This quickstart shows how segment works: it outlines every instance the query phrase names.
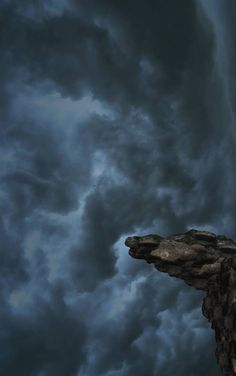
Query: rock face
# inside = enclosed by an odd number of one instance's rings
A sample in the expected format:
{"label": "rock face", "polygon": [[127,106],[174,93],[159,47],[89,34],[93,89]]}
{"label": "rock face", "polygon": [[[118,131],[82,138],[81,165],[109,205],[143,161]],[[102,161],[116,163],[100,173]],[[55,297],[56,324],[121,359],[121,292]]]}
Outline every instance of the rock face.
{"label": "rock face", "polygon": [[215,353],[219,364],[225,376],[229,376],[236,375],[236,244],[233,240],[221,235],[218,236],[213,233],[205,231],[191,230],[185,233],[174,235],[164,238],[158,235],[150,235],[139,237],[138,236],[128,237],[124,243],[130,248],[129,253],[132,257],[145,260],[149,263],[153,263],[156,268],[161,272],[165,272],[172,276],[183,279],[187,284],[201,290],[206,291],[206,295],[203,301],[202,311],[204,316],[211,322],[211,326],[215,331],[215,335],[217,346]]}

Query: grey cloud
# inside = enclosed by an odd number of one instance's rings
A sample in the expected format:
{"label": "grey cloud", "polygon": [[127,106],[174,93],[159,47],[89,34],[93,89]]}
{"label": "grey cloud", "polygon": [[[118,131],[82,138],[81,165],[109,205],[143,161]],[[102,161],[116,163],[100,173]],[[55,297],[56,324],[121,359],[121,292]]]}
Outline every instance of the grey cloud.
{"label": "grey cloud", "polygon": [[[102,292],[102,286],[97,292],[103,301],[104,295],[108,297],[107,308],[102,312],[105,320],[92,322],[89,333],[92,337],[88,351],[92,354],[96,353],[96,357],[91,357],[84,369],[85,374],[98,375],[111,375],[121,374],[128,375],[132,372],[142,375],[148,373],[168,375],[172,372],[182,375],[186,371],[193,375],[197,375],[201,372],[207,372],[211,375],[218,374],[217,366],[213,365],[214,354],[212,349],[214,345],[213,334],[210,338],[204,335],[209,330],[200,314],[199,302],[202,298],[198,295],[190,292],[181,282],[176,284],[163,276],[157,277],[156,273],[148,272],[146,280],[138,282],[134,300],[126,300],[124,311],[117,308],[115,315],[110,318],[111,302],[115,305],[115,298],[120,282],[115,280],[112,285],[117,287],[111,292],[109,288],[109,294]],[[122,284],[126,283],[127,291],[131,287],[126,279]],[[190,326],[192,330],[186,330],[186,325]],[[199,365],[199,358],[205,359]],[[99,304],[96,304],[97,312],[99,312]],[[189,318],[185,314],[187,308]],[[184,307],[184,302],[189,305]],[[181,290],[183,296],[179,296]],[[100,346],[102,342],[104,346]]]}
{"label": "grey cloud", "polygon": [[2,372],[7,375],[18,373],[22,375],[39,375],[41,371],[45,375],[74,375],[84,359],[83,345],[85,338],[85,329],[83,325],[70,309],[69,311],[63,301],[63,288],[57,286],[51,292],[50,301],[47,302],[38,296],[35,302],[33,311],[16,315],[8,310],[2,311],[1,315],[2,329],[0,339],[2,349],[1,362],[1,366]]}
{"label": "grey cloud", "polygon": [[[5,376],[14,374],[45,376],[57,375],[86,376],[149,375],[217,374],[218,370],[214,357],[214,339],[199,310],[201,298],[186,286],[150,270],[150,266],[124,260],[119,264],[119,252],[113,246],[125,235],[152,230],[163,235],[185,230],[192,224],[226,230],[234,234],[234,202],[233,195],[235,184],[232,174],[235,158],[231,127],[224,126],[230,118],[227,94],[217,61],[217,35],[212,21],[198,3],[185,0],[180,6],[176,1],[138,2],[74,1],[55,9],[55,3],[49,10],[49,2],[22,3],[24,7],[13,1],[1,3],[1,91],[2,109],[1,144],[2,148],[1,175],[2,220],[1,224],[2,318],[4,329],[0,335],[5,352],[1,361]],[[63,117],[62,101],[77,101],[86,95],[97,101],[105,111],[89,112],[88,116],[73,121]],[[37,101],[56,93],[61,99],[51,111],[57,114],[53,117],[45,106],[37,106]]]}
{"label": "grey cloud", "polygon": [[6,290],[11,291],[15,286],[16,288],[17,283],[28,281],[27,264],[22,254],[22,247],[10,232],[6,229],[2,220],[1,221],[0,225],[1,241],[1,249],[0,254],[1,258],[0,269],[0,285],[2,291]]}
{"label": "grey cloud", "polygon": [[[76,11],[67,11],[60,16],[53,16],[36,23],[16,13],[14,7],[7,7],[4,15],[5,25],[2,45],[6,41],[11,51],[8,62],[15,61],[30,71],[32,79],[48,79],[54,81],[63,93],[69,95],[78,95],[91,88],[95,96],[102,97],[106,100],[120,102],[124,105],[129,97],[129,105],[144,106],[152,112],[161,92],[166,91],[169,86],[172,94],[176,87],[180,86],[183,78],[183,72],[199,71],[204,77],[211,66],[213,39],[211,34],[198,19],[197,9],[194,2],[185,1],[185,6],[180,7],[172,0],[167,2],[149,3],[145,5],[139,3],[134,5],[131,1],[127,3],[115,3],[99,2],[99,8],[96,2],[86,5],[82,2],[74,5]],[[148,79],[148,91],[144,91],[145,83],[142,78],[142,67],[139,63],[143,61],[150,62],[153,72]],[[112,33],[113,28],[117,34],[122,36],[116,40]],[[201,64],[197,63],[201,58]]]}

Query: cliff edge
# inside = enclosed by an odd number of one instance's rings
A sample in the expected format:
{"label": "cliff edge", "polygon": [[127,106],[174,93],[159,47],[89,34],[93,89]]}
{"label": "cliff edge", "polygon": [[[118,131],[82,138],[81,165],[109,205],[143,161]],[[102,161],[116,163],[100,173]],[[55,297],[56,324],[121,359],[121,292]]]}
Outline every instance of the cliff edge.
{"label": "cliff edge", "polygon": [[206,295],[203,300],[202,311],[203,315],[211,322],[211,326],[215,331],[215,336],[217,345],[215,353],[219,364],[225,376],[229,376],[236,375],[236,243],[231,239],[223,235],[217,235],[213,233],[205,231],[198,231],[193,229],[185,233],[173,235],[165,238],[158,235],[136,236],[128,237],[124,243],[130,248],[129,253],[132,257],[145,260],[149,263],[153,263],[156,268],[160,271],[183,280],[189,285],[198,289],[206,291]]}

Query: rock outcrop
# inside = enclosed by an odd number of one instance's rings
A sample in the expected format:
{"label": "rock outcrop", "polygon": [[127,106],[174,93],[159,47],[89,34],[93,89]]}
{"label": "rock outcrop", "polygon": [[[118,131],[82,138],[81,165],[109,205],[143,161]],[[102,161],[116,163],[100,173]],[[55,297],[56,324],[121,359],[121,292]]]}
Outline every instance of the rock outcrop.
{"label": "rock outcrop", "polygon": [[215,331],[215,335],[217,346],[215,353],[219,364],[225,376],[229,376],[236,375],[236,244],[233,240],[221,235],[218,236],[213,233],[205,231],[191,230],[185,233],[174,235],[164,238],[158,235],[150,235],[139,237],[138,236],[128,237],[124,243],[130,248],[129,253],[132,257],[145,260],[149,263],[153,263],[156,268],[161,272],[165,272],[172,276],[183,279],[187,284],[201,290],[206,291],[206,295],[203,301],[202,311],[204,316],[211,322],[211,326]]}

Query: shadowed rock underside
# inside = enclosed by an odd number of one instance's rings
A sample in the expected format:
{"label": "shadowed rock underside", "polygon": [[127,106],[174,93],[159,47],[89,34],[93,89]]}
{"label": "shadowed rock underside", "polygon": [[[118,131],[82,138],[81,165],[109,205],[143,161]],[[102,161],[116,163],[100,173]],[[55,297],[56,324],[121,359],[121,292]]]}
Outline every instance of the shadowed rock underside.
{"label": "shadowed rock underside", "polygon": [[149,263],[153,263],[156,268],[161,272],[165,272],[172,276],[183,279],[187,284],[201,290],[206,291],[206,295],[203,301],[202,311],[204,316],[211,322],[211,326],[215,331],[215,335],[217,346],[215,353],[219,364],[225,376],[229,376],[236,375],[236,244],[233,240],[221,235],[218,236],[213,233],[205,231],[191,230],[185,233],[173,235],[165,238],[158,235],[136,236],[126,238],[125,244],[130,248],[129,253],[132,257],[145,260]]}

